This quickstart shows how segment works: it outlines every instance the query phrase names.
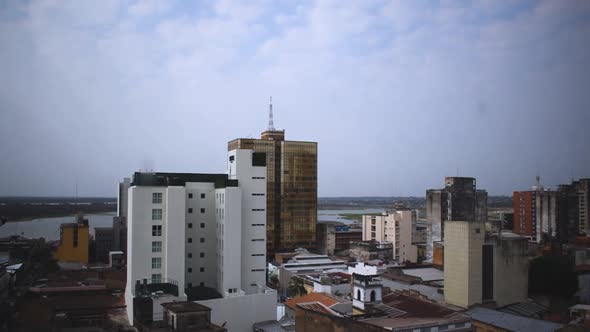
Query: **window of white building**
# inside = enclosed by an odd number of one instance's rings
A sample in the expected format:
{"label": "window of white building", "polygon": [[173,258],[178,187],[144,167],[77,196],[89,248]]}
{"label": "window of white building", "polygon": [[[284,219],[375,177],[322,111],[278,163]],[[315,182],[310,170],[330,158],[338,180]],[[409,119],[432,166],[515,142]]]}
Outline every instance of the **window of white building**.
{"label": "window of white building", "polygon": [[160,269],[161,267],[161,258],[157,257],[159,258],[152,258],[152,269]]}
{"label": "window of white building", "polygon": [[162,242],[160,241],[153,241],[152,244],[152,252],[161,252],[162,250]]}
{"label": "window of white building", "polygon": [[152,220],[162,220],[162,209],[152,209]]}
{"label": "window of white building", "polygon": [[152,203],[155,204],[161,204],[162,202],[162,193],[152,193]]}

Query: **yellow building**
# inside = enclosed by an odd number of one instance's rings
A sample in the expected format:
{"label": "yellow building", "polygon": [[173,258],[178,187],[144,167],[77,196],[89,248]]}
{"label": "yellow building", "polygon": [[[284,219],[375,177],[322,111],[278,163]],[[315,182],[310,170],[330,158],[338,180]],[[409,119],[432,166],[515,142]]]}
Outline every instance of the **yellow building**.
{"label": "yellow building", "polygon": [[61,225],[60,243],[54,255],[58,261],[69,262],[78,262],[87,264],[89,260],[89,231],[88,220],[78,216],[77,222],[73,223],[65,223]]}
{"label": "yellow building", "polygon": [[445,302],[461,307],[466,308],[478,303],[482,303],[482,247],[484,243],[484,224],[480,222],[456,221],[445,221],[444,230],[445,237],[444,244],[444,294]]}

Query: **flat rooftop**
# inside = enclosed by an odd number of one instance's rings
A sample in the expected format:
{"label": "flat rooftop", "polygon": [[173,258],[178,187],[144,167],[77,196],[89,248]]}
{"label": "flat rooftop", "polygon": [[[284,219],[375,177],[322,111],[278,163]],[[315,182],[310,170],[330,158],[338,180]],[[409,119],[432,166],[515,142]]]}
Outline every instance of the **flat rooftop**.
{"label": "flat rooftop", "polygon": [[170,302],[161,304],[165,309],[175,313],[197,312],[206,311],[212,311],[209,307],[203,305],[195,302],[185,301],[187,302]]}

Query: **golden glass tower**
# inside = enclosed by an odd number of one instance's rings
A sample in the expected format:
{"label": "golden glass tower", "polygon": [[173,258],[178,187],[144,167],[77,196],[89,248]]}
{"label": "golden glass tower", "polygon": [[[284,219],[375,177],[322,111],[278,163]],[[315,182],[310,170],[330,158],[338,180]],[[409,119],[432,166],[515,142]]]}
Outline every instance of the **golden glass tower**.
{"label": "golden glass tower", "polygon": [[257,152],[266,152],[267,180],[267,254],[269,258],[276,252],[290,251],[298,247],[311,248],[316,248],[317,198],[317,142],[289,141],[284,140],[285,130],[275,130],[272,121],[272,104],[271,102],[269,129],[263,132],[260,139],[240,138],[228,142],[228,151],[236,149],[251,149]]}

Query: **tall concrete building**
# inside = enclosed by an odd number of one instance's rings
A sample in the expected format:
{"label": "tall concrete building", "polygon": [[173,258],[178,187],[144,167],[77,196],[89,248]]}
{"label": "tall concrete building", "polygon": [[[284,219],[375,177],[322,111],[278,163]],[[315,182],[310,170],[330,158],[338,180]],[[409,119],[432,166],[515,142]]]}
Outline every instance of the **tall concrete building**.
{"label": "tall concrete building", "polygon": [[556,237],[557,215],[557,195],[556,191],[546,190],[538,184],[528,191],[515,191],[513,194],[514,214],[513,225],[513,233],[529,237],[536,242],[540,242],[544,236],[552,238]]}
{"label": "tall concrete building", "polygon": [[559,185],[557,192],[557,238],[563,242],[572,242],[580,234],[590,235],[590,226],[588,216],[589,210],[588,201],[590,197],[590,179],[586,178],[574,181],[570,184]]}
{"label": "tall concrete building", "polygon": [[112,250],[127,252],[127,215],[128,203],[127,198],[128,192],[131,182],[130,178],[124,178],[124,180],[118,184],[117,209],[117,216],[113,217],[113,224],[112,228],[113,236],[113,243]]}
{"label": "tall concrete building", "polygon": [[466,308],[477,304],[493,302],[498,306],[502,306],[525,301],[527,297],[529,260],[528,256],[528,238],[504,231],[492,234],[487,240],[485,236],[484,224],[479,222],[449,221],[445,224],[444,263],[444,289],[445,301],[450,304]]}
{"label": "tall concrete building", "polygon": [[[232,315],[227,308],[238,304],[255,306],[259,298],[268,305],[269,311],[261,305],[253,316],[265,321],[272,318],[276,309],[276,292],[267,292],[265,286],[266,272],[266,158],[263,153],[240,149],[229,151],[228,174],[168,173],[135,173],[128,189],[127,276],[126,298],[130,323],[134,321],[141,308],[150,308],[148,320],[161,320],[162,303],[187,300],[185,289],[204,286],[215,289],[223,298],[219,300],[210,300],[207,305],[214,310],[212,318]],[[233,326],[233,330],[251,330],[251,326]],[[256,297],[242,298],[252,295]]]}
{"label": "tall concrete building", "polygon": [[268,130],[262,132],[261,139],[239,138],[228,142],[228,150],[243,149],[248,149],[266,154],[267,173],[263,176],[266,180],[267,253],[269,258],[274,253],[280,251],[291,251],[299,247],[316,248],[317,198],[317,142],[291,141],[285,141],[285,130],[275,130],[272,118],[272,102],[270,108],[270,118]]}
{"label": "tall concrete building", "polygon": [[487,192],[484,190],[476,190],[476,178],[466,177],[445,177],[445,187],[442,189],[435,189],[427,190],[426,195],[426,200],[427,220],[429,224],[430,233],[427,250],[427,257],[433,258],[433,247],[435,242],[443,242],[445,237],[444,230],[444,223],[447,221],[465,221],[483,223],[487,223]]}
{"label": "tall concrete building", "polygon": [[447,303],[465,308],[477,303],[482,303],[482,254],[485,232],[483,223],[479,222],[457,221],[450,220],[445,222],[445,232],[446,234],[444,252],[445,259],[444,272],[444,290],[445,300]]}

